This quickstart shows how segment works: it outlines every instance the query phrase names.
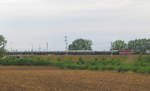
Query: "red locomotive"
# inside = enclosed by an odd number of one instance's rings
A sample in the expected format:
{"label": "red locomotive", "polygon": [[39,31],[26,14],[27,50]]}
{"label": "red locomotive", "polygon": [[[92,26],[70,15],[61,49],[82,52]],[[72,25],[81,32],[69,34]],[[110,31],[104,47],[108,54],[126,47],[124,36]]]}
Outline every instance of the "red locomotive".
{"label": "red locomotive", "polygon": [[136,54],[136,52],[132,50],[120,50],[118,51],[119,55],[131,55]]}

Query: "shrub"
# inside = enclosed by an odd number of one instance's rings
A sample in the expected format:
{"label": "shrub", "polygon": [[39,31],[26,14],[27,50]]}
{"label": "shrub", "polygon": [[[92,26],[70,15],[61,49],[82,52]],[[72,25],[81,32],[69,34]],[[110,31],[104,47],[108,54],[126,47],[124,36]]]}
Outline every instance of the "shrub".
{"label": "shrub", "polygon": [[81,65],[85,63],[85,61],[80,57],[77,62],[77,64]]}
{"label": "shrub", "polygon": [[119,72],[124,72],[131,71],[141,73],[149,73],[150,75],[150,56],[139,56],[138,55],[137,60],[130,62],[125,62],[120,58],[124,59],[124,57],[120,56],[117,58],[108,57],[89,59],[88,60],[82,57],[80,57],[76,60],[71,59],[74,57],[68,57],[67,59],[63,59],[63,61],[61,57],[58,57],[52,61],[50,57],[44,58],[45,57],[29,56],[22,56],[24,57],[16,56],[8,56],[0,59],[0,65],[26,65],[33,66],[31,65],[40,66],[53,66],[58,67],[64,69],[78,69],[85,70],[83,69],[94,70],[115,70]]}
{"label": "shrub", "polygon": [[38,65],[36,66],[40,65],[38,66],[43,65],[51,65],[51,64],[50,60],[46,60],[38,58],[28,57],[24,57],[20,58],[13,56],[9,56],[5,58],[0,60],[0,64],[3,65]]}
{"label": "shrub", "polygon": [[117,67],[116,66],[116,70],[119,72],[126,72],[132,69],[130,65],[121,65]]}
{"label": "shrub", "polygon": [[96,65],[92,65],[87,68],[90,70],[98,70],[100,68]]}

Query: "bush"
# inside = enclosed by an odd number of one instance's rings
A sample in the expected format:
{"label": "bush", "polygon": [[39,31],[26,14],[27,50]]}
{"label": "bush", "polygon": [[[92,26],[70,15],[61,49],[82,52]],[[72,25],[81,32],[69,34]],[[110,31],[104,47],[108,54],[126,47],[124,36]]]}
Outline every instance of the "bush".
{"label": "bush", "polygon": [[92,65],[87,68],[90,70],[98,70],[100,68],[96,65]]}
{"label": "bush", "polygon": [[51,64],[50,60],[46,60],[38,58],[28,57],[24,57],[20,58],[13,56],[9,56],[7,57],[6,57],[0,60],[0,64],[3,65],[38,65],[36,66],[40,65],[38,66],[43,65],[51,65]]}
{"label": "bush", "polygon": [[80,57],[77,62],[77,64],[81,65],[85,63],[83,59]]}
{"label": "bush", "polygon": [[83,69],[94,70],[115,70],[119,72],[124,72],[131,71],[141,73],[149,73],[150,75],[150,56],[139,56],[138,55],[137,60],[130,62],[126,62],[120,59],[123,56],[120,56],[120,58],[105,57],[101,58],[96,58],[88,60],[84,59],[85,58],[80,57],[76,60],[74,60],[70,57],[69,57],[66,59],[61,60],[63,59],[60,57],[52,61],[50,57],[45,58],[41,57],[31,56],[24,56],[22,57],[18,56],[8,56],[0,59],[0,65],[19,65],[40,66],[53,66],[58,67],[64,69],[78,69],[85,70]]}
{"label": "bush", "polygon": [[116,70],[119,72],[127,72],[132,69],[130,65],[121,65],[117,67],[116,66]]}

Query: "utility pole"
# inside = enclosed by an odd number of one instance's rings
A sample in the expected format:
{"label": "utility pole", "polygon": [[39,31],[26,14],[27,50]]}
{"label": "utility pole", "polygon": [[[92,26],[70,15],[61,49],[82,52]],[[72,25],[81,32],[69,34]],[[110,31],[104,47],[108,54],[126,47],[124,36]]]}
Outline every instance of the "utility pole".
{"label": "utility pole", "polygon": [[113,42],[111,42],[111,56],[113,56],[113,48],[112,45],[113,47]]}
{"label": "utility pole", "polygon": [[64,39],[65,37],[65,41],[66,47],[65,45],[65,50],[68,51],[68,38],[66,34],[65,36]]}
{"label": "utility pole", "polygon": [[49,45],[47,41],[46,46],[46,50],[49,51]]}
{"label": "utility pole", "polygon": [[41,47],[40,44],[38,50],[39,48],[39,52],[41,52]]}
{"label": "utility pole", "polygon": [[33,43],[32,45],[31,52],[35,51],[34,50]]}

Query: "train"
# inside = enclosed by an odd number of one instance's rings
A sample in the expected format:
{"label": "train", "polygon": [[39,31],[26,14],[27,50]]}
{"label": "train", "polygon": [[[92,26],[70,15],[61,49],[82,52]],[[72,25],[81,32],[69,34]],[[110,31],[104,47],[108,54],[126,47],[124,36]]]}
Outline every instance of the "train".
{"label": "train", "polygon": [[85,50],[79,50],[77,51],[27,51],[13,52],[7,52],[7,55],[132,55],[136,54],[136,52],[131,50],[121,50],[117,51],[119,50],[109,51],[93,51],[87,50],[89,51]]}

